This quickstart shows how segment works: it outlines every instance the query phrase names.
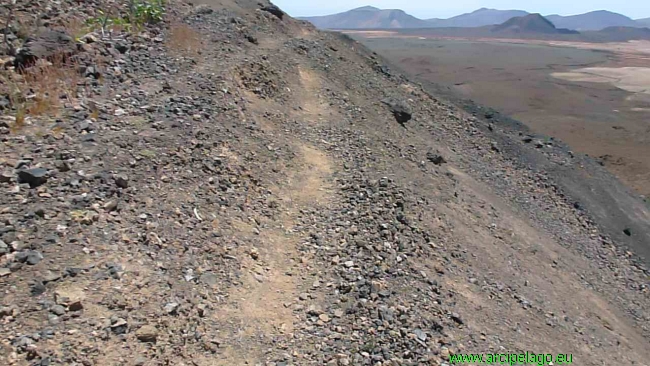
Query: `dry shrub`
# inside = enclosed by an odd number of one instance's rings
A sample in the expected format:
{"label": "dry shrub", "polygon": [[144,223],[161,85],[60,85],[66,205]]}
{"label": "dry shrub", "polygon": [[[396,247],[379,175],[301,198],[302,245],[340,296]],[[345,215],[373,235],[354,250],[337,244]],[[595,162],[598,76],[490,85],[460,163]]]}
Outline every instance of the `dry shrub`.
{"label": "dry shrub", "polygon": [[19,107],[16,112],[15,120],[14,123],[11,127],[11,132],[15,133],[19,131],[25,126],[26,112],[24,108],[25,107]]}
{"label": "dry shrub", "polygon": [[63,21],[62,30],[74,38],[76,42],[91,31],[91,27],[88,26],[85,21],[77,17],[70,17]]}
{"label": "dry shrub", "polygon": [[64,100],[71,102],[77,97],[77,87],[80,81],[80,75],[76,63],[67,60],[62,56],[53,58],[52,62],[44,63],[33,67],[23,73],[24,81],[24,85],[32,92],[28,99],[32,100],[27,109],[29,115],[35,116],[46,115],[56,115],[61,107],[61,102]]}
{"label": "dry shrub", "polygon": [[15,114],[15,120],[12,130],[17,131],[23,128],[27,117],[53,117],[59,114],[64,102],[73,102],[77,97],[77,88],[81,81],[81,76],[78,71],[78,65],[62,55],[54,58],[49,62],[40,61],[34,66],[24,70],[20,74],[9,70],[3,71],[0,75],[0,95],[7,95]]}
{"label": "dry shrub", "polygon": [[168,41],[168,46],[170,50],[184,56],[194,56],[199,55],[202,48],[202,43],[200,34],[193,29],[189,25],[179,22],[173,22],[170,27],[170,31]]}
{"label": "dry shrub", "polygon": [[89,100],[88,103],[89,108],[91,112],[90,114],[90,118],[96,120],[98,119],[100,114],[100,110],[99,107],[95,101],[91,100]]}
{"label": "dry shrub", "polygon": [[[43,23],[42,19],[41,14],[34,13],[20,12],[14,12],[11,23],[15,30],[15,34],[20,40],[24,41],[35,34],[43,27]],[[3,23],[0,27],[5,27]],[[0,1],[1,4],[4,1]]]}

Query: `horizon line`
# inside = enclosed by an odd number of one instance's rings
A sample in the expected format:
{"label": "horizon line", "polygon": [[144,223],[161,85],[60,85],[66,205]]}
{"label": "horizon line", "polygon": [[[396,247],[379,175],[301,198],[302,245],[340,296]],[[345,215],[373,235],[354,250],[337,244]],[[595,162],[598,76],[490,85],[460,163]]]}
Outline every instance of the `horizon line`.
{"label": "horizon line", "polygon": [[421,20],[436,19],[449,19],[461,15],[470,14],[479,10],[483,10],[512,11],[522,11],[526,12],[530,14],[539,14],[545,17],[556,15],[564,17],[575,16],[582,15],[595,12],[603,11],[624,16],[636,21],[643,19],[648,19],[643,17],[639,18],[633,18],[625,14],[605,9],[600,9],[592,10],[581,13],[565,15],[559,13],[545,14],[538,12],[531,12],[527,10],[519,9],[501,9],[482,7],[475,10],[451,16],[447,18],[422,18],[406,11],[402,9],[388,9],[380,8],[370,5],[362,6],[343,11],[332,13],[320,15],[296,15],[295,18],[301,18],[316,17],[333,15],[340,14],[359,9],[366,8],[374,8],[380,10],[395,10],[402,11]]}

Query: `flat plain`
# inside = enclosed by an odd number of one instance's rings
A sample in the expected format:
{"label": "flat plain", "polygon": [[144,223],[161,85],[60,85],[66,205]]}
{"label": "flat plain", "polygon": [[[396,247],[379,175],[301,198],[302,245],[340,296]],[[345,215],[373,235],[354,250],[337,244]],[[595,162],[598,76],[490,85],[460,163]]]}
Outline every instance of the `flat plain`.
{"label": "flat plain", "polygon": [[526,124],[536,133],[555,138],[567,143],[574,151],[594,157],[630,187],[646,197],[650,195],[650,41],[635,41],[615,43],[592,43],[572,41],[517,39],[430,37],[424,35],[371,31],[350,34],[403,70],[423,81],[432,82],[447,88],[456,95],[496,109]]}

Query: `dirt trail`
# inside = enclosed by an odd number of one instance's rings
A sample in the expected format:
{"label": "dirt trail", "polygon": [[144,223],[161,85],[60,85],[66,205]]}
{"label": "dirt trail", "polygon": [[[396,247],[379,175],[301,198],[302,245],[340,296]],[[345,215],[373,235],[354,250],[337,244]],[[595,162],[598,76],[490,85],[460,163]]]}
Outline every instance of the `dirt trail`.
{"label": "dirt trail", "polygon": [[[230,324],[237,332],[231,335],[218,364],[226,366],[255,364],[264,358],[265,350],[261,341],[291,336],[294,326],[293,304],[299,296],[299,289],[302,284],[302,274],[310,268],[296,247],[305,234],[301,231],[300,210],[327,205],[331,196],[331,187],[329,181],[334,166],[328,156],[311,144],[293,140],[291,144],[296,157],[291,165],[286,167],[286,180],[274,193],[281,201],[282,213],[278,220],[259,232],[260,247],[244,254],[245,259],[242,263],[242,269],[246,274],[241,287],[234,289],[230,296],[234,303],[216,313],[215,318]],[[304,89],[299,93],[301,109],[294,113],[296,118],[304,119],[307,124],[317,124],[330,112],[326,105],[319,100],[320,79],[312,69],[300,67],[300,84],[295,90]],[[250,235],[254,230],[253,226],[246,223],[239,223],[237,227],[242,235]],[[251,109],[258,110],[269,103],[247,94],[253,98]],[[275,131],[280,128],[269,121],[260,121],[267,131]],[[266,47],[273,47],[272,43],[265,43]]]}
{"label": "dirt trail", "polygon": [[319,124],[326,117],[331,114],[327,104],[323,99],[321,95],[322,83],[318,74],[312,70],[302,65],[299,69],[299,73],[301,84],[301,94],[303,114],[307,121],[313,124]]}
{"label": "dirt trail", "polygon": [[311,205],[318,205],[325,204],[328,196],[327,191],[329,185],[327,179],[332,171],[332,164],[326,155],[316,148],[302,143],[298,148],[300,153],[301,164],[291,174],[289,187],[287,189],[286,196],[291,197],[292,205],[292,211]]}

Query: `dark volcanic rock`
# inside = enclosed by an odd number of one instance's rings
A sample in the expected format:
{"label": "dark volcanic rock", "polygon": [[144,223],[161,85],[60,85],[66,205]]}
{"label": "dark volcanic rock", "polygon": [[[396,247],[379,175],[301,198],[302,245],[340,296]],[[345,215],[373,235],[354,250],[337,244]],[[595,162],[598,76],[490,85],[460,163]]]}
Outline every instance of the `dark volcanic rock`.
{"label": "dark volcanic rock", "polygon": [[11,102],[8,96],[0,96],[0,111],[10,108],[12,103]]}
{"label": "dark volcanic rock", "polygon": [[399,101],[391,99],[383,99],[382,103],[386,104],[390,109],[398,123],[403,124],[411,120],[412,116],[412,110],[405,101]]}
{"label": "dark volcanic rock", "polygon": [[258,39],[255,37],[251,35],[246,35],[246,39],[251,43],[258,45],[259,43]]}
{"label": "dark volcanic rock", "polygon": [[19,51],[15,59],[14,64],[16,68],[25,68],[33,65],[39,59],[44,59],[51,60],[55,57],[68,57],[76,52],[76,47],[73,38],[65,33],[59,31],[45,30],[32,37],[28,38],[24,46]]}
{"label": "dark volcanic rock", "polygon": [[271,14],[282,20],[284,16],[284,12],[278,7],[275,5],[268,5],[270,6],[265,6],[262,8],[260,9]]}
{"label": "dark volcanic rock", "polygon": [[122,42],[117,42],[114,46],[117,51],[122,54],[125,54],[129,49],[128,45],[126,43]]}
{"label": "dark volcanic rock", "polygon": [[123,175],[119,175],[115,176],[115,182],[118,187],[123,188],[128,188],[129,184],[129,180],[127,176],[122,174]]}
{"label": "dark volcanic rock", "polygon": [[427,153],[427,159],[436,165],[441,165],[445,163],[446,163],[446,161],[444,157],[437,151],[435,152],[431,152]]}
{"label": "dark volcanic rock", "polygon": [[23,170],[18,173],[18,183],[26,183],[30,185],[30,187],[34,188],[46,183],[48,179],[48,173],[47,169],[41,168],[32,168],[34,169]]}

